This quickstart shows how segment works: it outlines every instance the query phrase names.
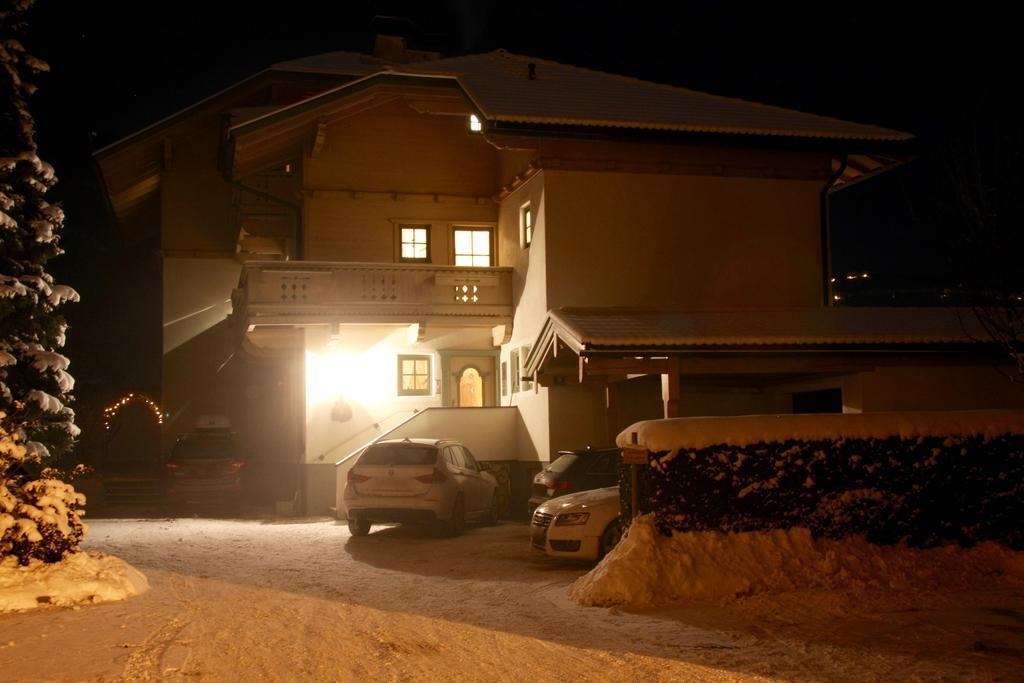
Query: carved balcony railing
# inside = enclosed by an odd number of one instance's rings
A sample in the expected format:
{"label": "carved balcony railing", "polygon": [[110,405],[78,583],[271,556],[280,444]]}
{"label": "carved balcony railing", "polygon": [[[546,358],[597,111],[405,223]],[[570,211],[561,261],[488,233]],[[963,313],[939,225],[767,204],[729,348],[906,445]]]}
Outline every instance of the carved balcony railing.
{"label": "carved balcony railing", "polygon": [[374,323],[433,321],[445,320],[472,325],[496,325],[512,321],[512,268],[475,268],[419,264],[292,261],[251,261],[244,264],[238,288],[232,294],[233,316],[246,325],[312,324],[353,322]]}

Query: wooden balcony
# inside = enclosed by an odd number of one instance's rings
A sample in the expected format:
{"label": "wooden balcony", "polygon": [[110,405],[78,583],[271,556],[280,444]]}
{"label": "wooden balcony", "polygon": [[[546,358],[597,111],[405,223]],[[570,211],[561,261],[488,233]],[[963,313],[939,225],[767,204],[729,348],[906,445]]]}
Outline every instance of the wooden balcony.
{"label": "wooden balcony", "polygon": [[232,293],[233,317],[246,329],[261,325],[308,325],[346,323],[403,323],[426,322],[450,325],[493,326],[512,322],[512,268],[475,268],[419,264],[292,261],[248,261],[243,266],[238,288]]}

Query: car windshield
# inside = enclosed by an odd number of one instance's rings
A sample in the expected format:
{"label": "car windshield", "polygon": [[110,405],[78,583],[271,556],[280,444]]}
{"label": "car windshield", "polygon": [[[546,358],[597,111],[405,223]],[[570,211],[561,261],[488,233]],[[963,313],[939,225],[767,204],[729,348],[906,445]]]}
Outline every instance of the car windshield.
{"label": "car windshield", "polygon": [[409,445],[401,444],[387,445],[379,445],[369,448],[360,458],[357,464],[366,465],[433,465],[437,457],[437,448],[430,446]]}
{"label": "car windshield", "polygon": [[232,458],[236,456],[236,449],[233,439],[222,437],[192,437],[180,441],[175,450],[175,456],[182,458]]}
{"label": "car windshield", "polygon": [[546,469],[546,471],[558,474],[565,472],[568,469],[577,461],[578,456],[573,454],[563,454],[552,462]]}

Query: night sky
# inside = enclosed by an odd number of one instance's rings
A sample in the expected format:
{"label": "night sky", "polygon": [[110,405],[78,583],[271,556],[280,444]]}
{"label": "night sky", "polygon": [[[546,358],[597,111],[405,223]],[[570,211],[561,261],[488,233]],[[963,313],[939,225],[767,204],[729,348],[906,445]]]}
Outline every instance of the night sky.
{"label": "night sky", "polygon": [[[41,156],[55,166],[61,181],[52,198],[63,201],[68,216],[63,243],[69,253],[50,268],[82,292],[84,301],[68,313],[73,326],[69,346],[82,392],[155,385],[155,377],[144,361],[110,357],[111,329],[100,321],[118,306],[111,268],[120,246],[91,163],[91,152],[278,61],[335,50],[371,51],[375,15],[399,16],[411,20],[423,35],[410,45],[454,55],[503,48],[509,51],[909,131],[919,137],[919,159],[905,167],[840,193],[834,201],[833,226],[836,272],[870,270],[874,285],[906,289],[943,287],[957,278],[949,237],[957,229],[952,210],[944,205],[943,161],[956,141],[975,130],[972,121],[1013,114],[1008,98],[1017,87],[1017,26],[996,3],[975,2],[946,9],[936,3],[892,2],[821,3],[709,2],[567,2],[521,3],[460,0],[426,3],[338,2],[311,3],[293,0],[272,11],[251,2],[64,2],[41,0],[31,12],[31,30],[22,43],[52,66],[33,102]],[[117,336],[122,344],[130,333],[130,320]]]}

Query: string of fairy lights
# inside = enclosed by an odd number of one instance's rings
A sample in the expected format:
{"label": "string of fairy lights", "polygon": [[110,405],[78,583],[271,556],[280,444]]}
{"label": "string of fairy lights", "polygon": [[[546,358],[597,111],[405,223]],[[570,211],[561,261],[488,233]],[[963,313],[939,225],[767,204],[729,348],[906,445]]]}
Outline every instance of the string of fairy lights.
{"label": "string of fairy lights", "polygon": [[148,406],[156,418],[158,424],[162,425],[164,418],[163,412],[157,403],[143,394],[129,393],[123,396],[103,410],[104,422],[104,429],[109,430],[112,422],[122,408],[127,405],[134,402],[141,402]]}

